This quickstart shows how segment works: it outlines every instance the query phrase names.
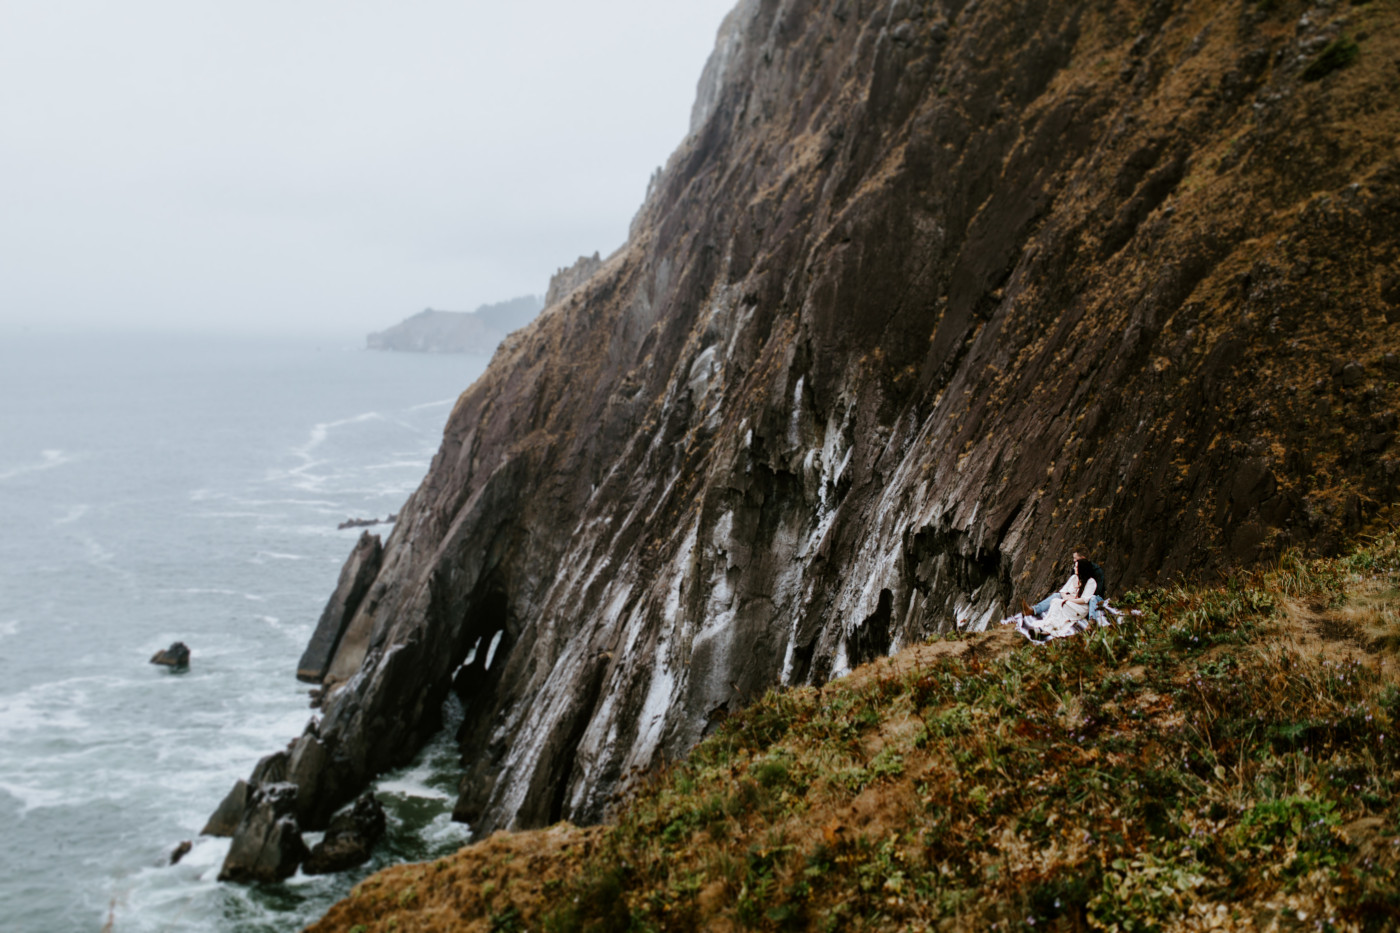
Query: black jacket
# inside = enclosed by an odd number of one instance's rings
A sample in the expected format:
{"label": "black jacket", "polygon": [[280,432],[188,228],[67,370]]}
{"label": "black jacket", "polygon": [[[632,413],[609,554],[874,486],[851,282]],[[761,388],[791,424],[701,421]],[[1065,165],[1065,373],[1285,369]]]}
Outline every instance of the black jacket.
{"label": "black jacket", "polygon": [[1087,573],[1081,576],[1080,596],[1082,595],[1084,587],[1087,586],[1088,579],[1094,579],[1096,584],[1094,594],[1102,599],[1107,597],[1103,571],[1097,564],[1086,559],[1081,559],[1079,566],[1087,569]]}

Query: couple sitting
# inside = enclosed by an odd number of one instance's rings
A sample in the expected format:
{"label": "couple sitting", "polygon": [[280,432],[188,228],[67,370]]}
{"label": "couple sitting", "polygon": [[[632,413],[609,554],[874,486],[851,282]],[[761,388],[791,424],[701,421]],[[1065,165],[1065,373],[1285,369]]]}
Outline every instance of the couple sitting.
{"label": "couple sitting", "polygon": [[1083,630],[1089,621],[1094,619],[1100,605],[1105,601],[1102,569],[1095,563],[1087,559],[1081,551],[1074,550],[1072,574],[1060,590],[1033,606],[1029,606],[1023,601],[1020,627],[1028,636],[1043,638],[1063,637]]}

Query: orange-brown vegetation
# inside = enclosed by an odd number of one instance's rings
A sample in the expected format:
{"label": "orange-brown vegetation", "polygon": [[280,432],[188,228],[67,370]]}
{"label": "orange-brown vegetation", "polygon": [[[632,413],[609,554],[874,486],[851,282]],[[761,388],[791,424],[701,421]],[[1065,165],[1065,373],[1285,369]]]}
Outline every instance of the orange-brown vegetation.
{"label": "orange-brown vegetation", "polygon": [[908,647],[823,687],[776,691],[728,720],[689,756],[634,793],[607,826],[498,834],[439,862],[394,868],[370,877],[311,930],[361,933],[538,930],[1197,930],[1392,930],[1400,920],[1400,656],[1400,544],[1388,536],[1339,559],[1306,560],[1291,552],[1270,570],[1214,586],[1161,589],[1125,597],[1139,612],[1081,638],[1037,647],[1004,629]]}

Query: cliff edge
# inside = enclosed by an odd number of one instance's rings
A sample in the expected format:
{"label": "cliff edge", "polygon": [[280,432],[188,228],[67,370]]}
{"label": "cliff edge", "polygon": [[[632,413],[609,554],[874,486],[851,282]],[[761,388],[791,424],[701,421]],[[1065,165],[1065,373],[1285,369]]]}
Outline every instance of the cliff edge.
{"label": "cliff edge", "polygon": [[499,348],[487,372],[459,399],[428,477],[405,505],[327,671],[325,710],[286,754],[303,824],[321,825],[377,773],[408,761],[438,727],[449,690],[465,703],[458,815],[476,830],[598,820],[633,773],[687,752],[718,720],[775,684],[821,683],[874,656],[951,628],[980,629],[1016,596],[1038,596],[1061,576],[1070,547],[1087,548],[1109,573],[1109,589],[1262,560],[1296,544],[1331,550],[1353,531],[1394,516],[1400,333],[1400,68],[1395,4],[1125,0],[1070,5],[1040,0],[743,0],[727,20],[697,103],[695,127],[653,184],[627,243],[582,284]]}

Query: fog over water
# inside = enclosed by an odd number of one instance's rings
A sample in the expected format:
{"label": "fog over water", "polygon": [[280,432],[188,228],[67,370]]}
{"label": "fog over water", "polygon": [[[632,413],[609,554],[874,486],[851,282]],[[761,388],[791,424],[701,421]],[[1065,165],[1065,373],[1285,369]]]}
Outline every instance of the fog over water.
{"label": "fog over water", "polygon": [[[364,337],[426,307],[460,310],[544,290],[555,268],[621,246],[653,172],[685,137],[697,79],[731,0],[496,3],[152,0],[6,0],[0,8],[0,502],[11,532],[0,540],[0,840],[0,929],[252,933],[300,928],[376,866],[452,852],[468,831],[449,820],[458,774],[455,750],[445,736],[376,786],[389,814],[389,834],[371,864],[347,874],[247,887],[215,881],[228,843],[197,833],[234,780],[301,731],[310,713],[294,665],[359,531],[335,527],[341,520],[396,512],[426,472],[455,399],[485,367],[486,357],[366,352]],[[153,652],[179,638],[195,651],[190,673],[175,677],[146,663]],[[195,847],[177,867],[168,865],[172,846],[189,838]]]}
{"label": "fog over water", "polygon": [[409,3],[170,0],[15,0],[0,5],[0,255],[0,335],[26,327],[75,330],[119,327],[365,333],[428,306],[464,310],[520,294],[542,293],[553,270],[579,256],[620,246],[651,174],[685,136],[696,83],[730,0],[487,3],[474,0],[418,0]]}

